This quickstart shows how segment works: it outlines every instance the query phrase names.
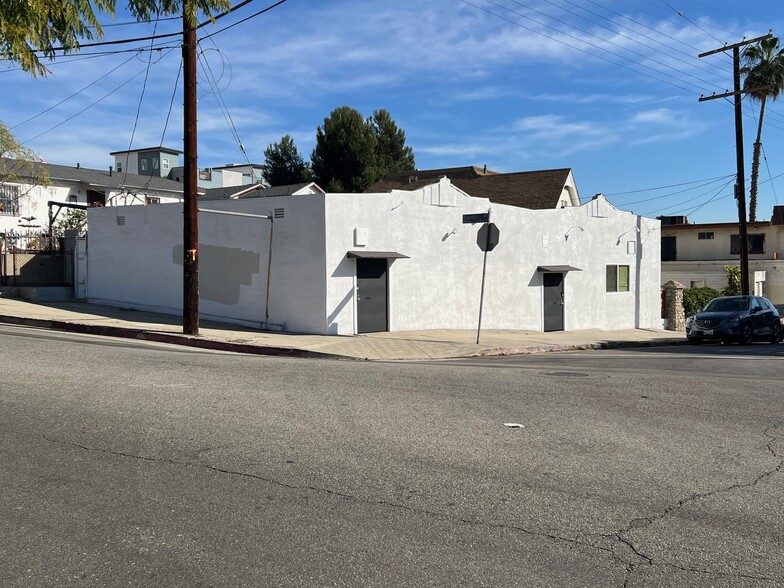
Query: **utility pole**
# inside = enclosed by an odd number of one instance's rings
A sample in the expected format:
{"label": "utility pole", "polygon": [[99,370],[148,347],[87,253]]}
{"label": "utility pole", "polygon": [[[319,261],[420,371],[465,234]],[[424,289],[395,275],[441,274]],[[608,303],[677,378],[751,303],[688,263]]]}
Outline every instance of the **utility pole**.
{"label": "utility pole", "polygon": [[742,90],[740,83],[740,48],[744,46],[766,39],[773,35],[770,34],[747,40],[699,54],[699,58],[730,50],[733,54],[733,91],[707,97],[701,96],[699,102],[734,96],[736,155],[737,174],[735,188],[735,196],[737,200],[739,224],[741,285],[742,295],[749,295],[748,239],[745,188],[745,175],[742,120],[742,94],[750,92],[757,89]]}
{"label": "utility pole", "polygon": [[184,82],[184,149],[183,254],[183,333],[189,335],[199,335],[198,231],[197,169],[197,105],[196,46],[197,42],[194,0],[183,0],[183,60]]}

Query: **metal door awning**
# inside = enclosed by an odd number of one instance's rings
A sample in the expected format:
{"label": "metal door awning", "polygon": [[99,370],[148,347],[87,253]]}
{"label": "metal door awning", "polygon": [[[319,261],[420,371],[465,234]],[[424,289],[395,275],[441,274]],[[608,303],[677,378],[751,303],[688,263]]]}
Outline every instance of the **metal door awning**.
{"label": "metal door awning", "polygon": [[550,265],[546,266],[537,266],[537,272],[544,272],[563,273],[571,271],[582,271],[582,269],[569,265]]}
{"label": "metal door awning", "polygon": [[371,251],[360,250],[356,251],[347,251],[347,258],[379,258],[394,259],[409,258],[409,256],[396,252]]}

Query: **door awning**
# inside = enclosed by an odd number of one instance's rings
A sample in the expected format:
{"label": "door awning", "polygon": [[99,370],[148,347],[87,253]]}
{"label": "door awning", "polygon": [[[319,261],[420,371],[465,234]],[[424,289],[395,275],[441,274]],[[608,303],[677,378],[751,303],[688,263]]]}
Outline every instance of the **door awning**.
{"label": "door awning", "polygon": [[547,266],[537,266],[537,272],[546,272],[563,273],[571,271],[581,271],[583,269],[568,265],[549,265]]}
{"label": "door awning", "polygon": [[379,258],[394,259],[409,258],[409,256],[396,252],[370,251],[359,250],[355,251],[347,251],[347,258]]}

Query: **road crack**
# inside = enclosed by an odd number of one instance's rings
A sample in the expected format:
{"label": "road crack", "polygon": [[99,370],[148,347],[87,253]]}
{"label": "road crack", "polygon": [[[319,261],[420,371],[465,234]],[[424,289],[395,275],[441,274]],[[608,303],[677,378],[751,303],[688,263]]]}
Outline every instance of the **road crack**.
{"label": "road crack", "polygon": [[[695,493],[679,500],[673,505],[665,508],[660,514],[648,517],[632,519],[626,526],[618,531],[614,536],[619,541],[625,545],[637,556],[643,559],[647,565],[668,567],[676,570],[721,578],[728,578],[749,579],[772,582],[784,582],[784,576],[778,577],[757,576],[750,574],[721,572],[689,567],[666,561],[656,561],[637,547],[630,538],[624,536],[633,530],[644,529],[665,518],[692,502],[707,499],[720,494],[734,491],[740,489],[753,487],[775,474],[781,473],[784,468],[784,461],[778,454],[775,447],[778,437],[772,433],[784,424],[784,420],[771,425],[762,431],[762,435],[767,438],[766,450],[774,458],[779,460],[776,466],[764,471],[748,482],[734,484],[707,492]],[[626,586],[636,568],[627,573]],[[609,538],[611,535],[602,535]]]}

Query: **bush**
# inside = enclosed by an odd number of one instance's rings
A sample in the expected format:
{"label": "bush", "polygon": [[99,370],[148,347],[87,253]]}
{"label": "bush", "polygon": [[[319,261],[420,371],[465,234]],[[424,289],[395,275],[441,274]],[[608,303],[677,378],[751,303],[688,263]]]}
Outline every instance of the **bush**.
{"label": "bush", "polygon": [[709,301],[717,297],[721,296],[721,292],[709,287],[703,287],[701,288],[692,288],[684,289],[683,296],[683,305],[685,313],[687,317],[696,313],[699,309],[704,307]]}

